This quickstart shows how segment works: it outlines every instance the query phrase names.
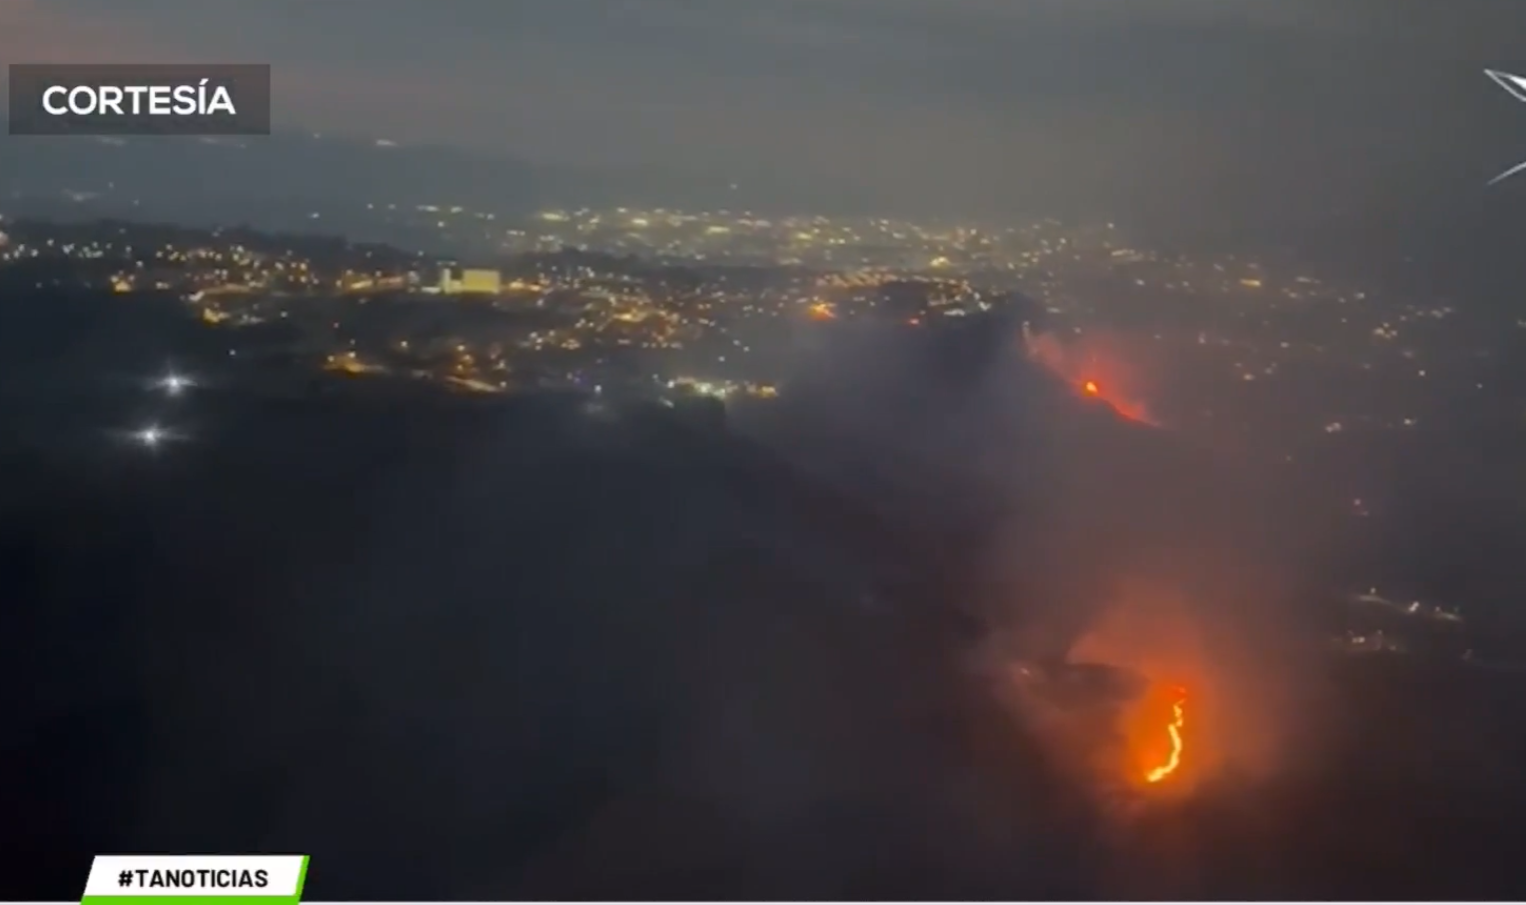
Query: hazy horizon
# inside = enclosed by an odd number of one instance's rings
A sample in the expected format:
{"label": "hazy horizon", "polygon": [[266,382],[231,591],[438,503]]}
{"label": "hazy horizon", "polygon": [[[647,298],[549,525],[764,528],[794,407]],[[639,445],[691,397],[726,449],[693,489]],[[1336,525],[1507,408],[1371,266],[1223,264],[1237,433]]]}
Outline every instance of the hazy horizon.
{"label": "hazy horizon", "polygon": [[0,10],[0,56],[11,62],[264,61],[273,65],[276,128],[329,132],[454,148],[542,167],[609,174],[611,202],[698,184],[723,202],[732,184],[739,207],[785,197],[884,214],[1091,213],[1258,218],[1286,222],[1379,207],[1386,213],[1480,186],[1524,153],[1526,117],[1482,72],[1526,59],[1510,39],[1520,7],[1481,0],[1458,11],[1414,2],[1318,4],[1161,0],[1126,5],[1082,0],[994,3],[987,0],[772,0],[740,6],[653,0],[528,0],[422,5],[384,0],[250,7],[216,1],[158,0],[125,8],[93,0],[9,0]]}

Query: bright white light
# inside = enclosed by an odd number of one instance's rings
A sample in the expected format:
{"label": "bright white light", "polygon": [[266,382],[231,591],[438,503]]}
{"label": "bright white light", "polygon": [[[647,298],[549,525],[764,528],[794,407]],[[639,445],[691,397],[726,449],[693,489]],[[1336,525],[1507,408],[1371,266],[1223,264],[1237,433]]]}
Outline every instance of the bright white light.
{"label": "bright white light", "polygon": [[179,396],[195,385],[192,379],[184,375],[172,373],[162,378],[157,382],[157,386],[170,396]]}
{"label": "bright white light", "polygon": [[138,428],[113,432],[120,442],[152,452],[156,452],[167,449],[173,444],[179,444],[189,439],[188,435],[179,430],[157,423],[151,423]]}

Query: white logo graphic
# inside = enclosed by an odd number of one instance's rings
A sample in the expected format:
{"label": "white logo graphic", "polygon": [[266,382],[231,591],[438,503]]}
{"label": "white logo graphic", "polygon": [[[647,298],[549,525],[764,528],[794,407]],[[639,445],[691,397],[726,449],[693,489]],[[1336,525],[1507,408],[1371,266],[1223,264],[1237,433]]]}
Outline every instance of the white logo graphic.
{"label": "white logo graphic", "polygon": [[[1494,70],[1487,69],[1483,71],[1516,100],[1526,103],[1526,78],[1516,75]],[[1526,169],[1526,159],[1522,162],[1503,172],[1490,181],[1488,185],[1494,185]]]}

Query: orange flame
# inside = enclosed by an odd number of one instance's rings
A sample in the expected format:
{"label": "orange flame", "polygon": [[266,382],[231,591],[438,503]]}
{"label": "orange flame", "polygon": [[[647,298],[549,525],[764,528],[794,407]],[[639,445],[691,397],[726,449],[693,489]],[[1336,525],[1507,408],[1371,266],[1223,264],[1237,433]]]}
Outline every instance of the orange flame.
{"label": "orange flame", "polygon": [[1185,723],[1185,691],[1178,688],[1177,697],[1172,706],[1172,719],[1167,728],[1171,744],[1171,749],[1165,762],[1147,771],[1145,775],[1146,782],[1158,783],[1176,772],[1181,763],[1184,746],[1182,733]]}
{"label": "orange flame", "polygon": [[1133,369],[1128,367],[1120,351],[1107,344],[1098,342],[1066,344],[1048,334],[1038,334],[1026,338],[1026,352],[1031,359],[1061,378],[1080,395],[1106,403],[1122,417],[1148,426],[1160,426],[1138,394],[1138,379]]}

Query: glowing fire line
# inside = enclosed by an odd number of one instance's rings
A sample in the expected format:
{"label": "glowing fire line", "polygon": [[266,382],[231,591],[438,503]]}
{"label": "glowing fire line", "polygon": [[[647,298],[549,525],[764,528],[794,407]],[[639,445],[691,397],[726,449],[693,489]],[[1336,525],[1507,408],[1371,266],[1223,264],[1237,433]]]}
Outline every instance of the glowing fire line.
{"label": "glowing fire line", "polygon": [[1182,731],[1185,721],[1184,711],[1185,697],[1180,695],[1173,705],[1173,718],[1167,728],[1171,741],[1171,751],[1165,763],[1148,771],[1145,777],[1148,783],[1158,783],[1174,773],[1180,765],[1183,749]]}

